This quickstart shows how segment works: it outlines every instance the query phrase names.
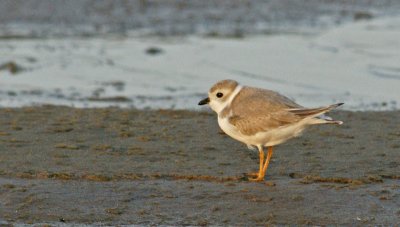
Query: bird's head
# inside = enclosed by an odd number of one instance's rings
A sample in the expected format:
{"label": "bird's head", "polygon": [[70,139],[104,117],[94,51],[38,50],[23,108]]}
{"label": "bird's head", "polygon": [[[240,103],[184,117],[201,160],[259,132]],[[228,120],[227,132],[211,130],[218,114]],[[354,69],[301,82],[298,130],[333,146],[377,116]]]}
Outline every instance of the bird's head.
{"label": "bird's head", "polygon": [[210,89],[208,93],[208,97],[200,101],[198,104],[201,105],[209,104],[212,110],[218,113],[231,103],[233,97],[240,86],[237,81],[231,80],[222,80],[213,85]]}

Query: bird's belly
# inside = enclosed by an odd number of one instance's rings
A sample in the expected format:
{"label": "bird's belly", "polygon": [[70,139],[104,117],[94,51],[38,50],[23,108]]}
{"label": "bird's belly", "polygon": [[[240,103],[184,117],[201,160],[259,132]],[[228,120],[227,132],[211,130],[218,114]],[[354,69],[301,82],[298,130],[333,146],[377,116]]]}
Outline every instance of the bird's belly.
{"label": "bird's belly", "polygon": [[284,142],[289,139],[300,135],[306,125],[305,122],[301,122],[289,126],[277,128],[262,132],[257,133],[253,135],[243,135],[240,131],[236,129],[236,127],[229,123],[228,118],[219,118],[218,116],[218,121],[219,125],[224,132],[231,137],[235,139],[248,145],[255,145],[272,146],[277,145]]}
{"label": "bird's belly", "polygon": [[300,136],[303,130],[304,130],[305,126],[306,125],[301,122],[299,123],[287,126],[277,128],[264,132],[260,132],[254,135],[254,136],[258,138],[259,142],[260,140],[264,146],[272,146],[280,144],[294,137]]}

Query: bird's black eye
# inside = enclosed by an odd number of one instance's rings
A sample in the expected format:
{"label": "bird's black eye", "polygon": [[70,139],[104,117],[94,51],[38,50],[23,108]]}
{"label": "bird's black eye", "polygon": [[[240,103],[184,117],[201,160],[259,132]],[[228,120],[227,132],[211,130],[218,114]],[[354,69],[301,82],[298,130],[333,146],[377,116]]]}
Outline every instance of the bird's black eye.
{"label": "bird's black eye", "polygon": [[223,94],[220,92],[219,92],[215,95],[219,98],[223,97]]}

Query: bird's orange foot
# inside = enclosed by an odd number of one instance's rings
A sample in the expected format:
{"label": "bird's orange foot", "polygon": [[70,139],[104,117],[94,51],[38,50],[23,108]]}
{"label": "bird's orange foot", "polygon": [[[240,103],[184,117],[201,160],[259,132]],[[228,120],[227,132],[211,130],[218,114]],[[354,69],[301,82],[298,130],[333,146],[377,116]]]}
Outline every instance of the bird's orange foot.
{"label": "bird's orange foot", "polygon": [[245,173],[246,176],[251,177],[258,177],[259,173],[257,172],[252,172],[250,173]]}
{"label": "bird's orange foot", "polygon": [[259,182],[264,181],[264,176],[259,176],[258,173],[256,178],[248,178],[249,181],[255,182]]}

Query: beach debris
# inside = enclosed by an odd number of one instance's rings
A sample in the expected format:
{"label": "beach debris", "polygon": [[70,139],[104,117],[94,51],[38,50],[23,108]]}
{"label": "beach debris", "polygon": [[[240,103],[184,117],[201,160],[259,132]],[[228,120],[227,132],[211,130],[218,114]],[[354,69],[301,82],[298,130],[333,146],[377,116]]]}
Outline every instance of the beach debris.
{"label": "beach debris", "polygon": [[157,47],[150,47],[146,49],[146,54],[151,55],[158,55],[164,52],[161,48]]}
{"label": "beach debris", "polygon": [[365,20],[369,20],[373,18],[373,15],[371,13],[363,11],[358,11],[360,12],[355,12],[353,16],[354,21]]}
{"label": "beach debris", "polygon": [[10,72],[12,74],[16,74],[21,72],[25,70],[23,67],[17,64],[13,61],[9,61],[9,62],[4,63],[0,65],[0,70],[6,70]]}
{"label": "beach debris", "polygon": [[114,88],[115,90],[119,91],[123,91],[125,87],[125,82],[121,81],[106,81],[108,82],[103,82],[102,85],[106,86],[110,86]]}

